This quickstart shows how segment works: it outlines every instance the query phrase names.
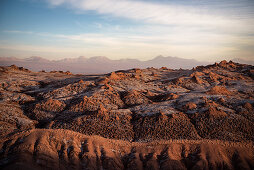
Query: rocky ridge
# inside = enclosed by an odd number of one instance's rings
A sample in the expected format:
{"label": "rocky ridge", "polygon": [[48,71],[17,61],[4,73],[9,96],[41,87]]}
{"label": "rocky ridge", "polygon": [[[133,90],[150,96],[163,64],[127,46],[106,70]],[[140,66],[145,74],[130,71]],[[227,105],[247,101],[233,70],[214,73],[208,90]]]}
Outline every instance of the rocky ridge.
{"label": "rocky ridge", "polygon": [[[225,141],[233,144],[239,143],[240,150],[236,149],[235,153],[241,152],[244,143],[251,143],[249,153],[253,157],[243,158],[238,153],[237,158],[244,162],[244,167],[253,168],[253,161],[254,121],[253,114],[254,94],[253,90],[254,66],[231,62],[223,61],[209,66],[199,66],[190,70],[175,70],[164,67],[158,69],[152,68],[123,70],[101,75],[79,75],[63,72],[32,72],[26,69],[15,66],[5,67],[0,67],[1,76],[0,99],[0,110],[1,114],[0,121],[1,148],[2,146],[0,165],[7,168],[11,167],[9,163],[18,159],[11,159],[12,153],[5,147],[10,147],[17,151],[17,155],[22,155],[20,147],[25,147],[29,141],[16,144],[10,144],[6,141],[22,138],[26,139],[33,135],[43,134],[48,139],[48,133],[60,134],[70,133],[74,141],[77,135],[89,135],[92,139],[95,134],[104,137],[99,139],[108,141],[115,140],[126,143],[126,145],[138,144],[148,147],[144,142],[154,142],[183,140],[182,146],[196,148],[196,145],[185,145],[185,141],[199,141],[201,147],[206,140],[205,146],[210,146],[209,141],[219,141],[219,145]],[[214,162],[213,167],[221,166],[225,169],[232,169],[239,165],[235,165],[228,160],[236,159],[233,154],[226,156],[223,164],[217,166],[218,160],[206,160]],[[120,162],[119,155],[111,159],[117,162],[116,169],[128,169],[129,164],[124,161]],[[182,169],[194,167],[194,163],[187,163],[182,155],[178,160],[183,164],[175,163]],[[126,151],[127,155],[126,161],[135,155],[139,155],[152,154],[139,151],[134,153]],[[154,169],[163,169],[158,157],[153,159]],[[140,169],[151,166],[141,161],[139,166],[134,165]],[[206,169],[209,164],[203,162],[197,165]],[[190,152],[186,156],[194,154],[195,160],[198,154]],[[69,169],[71,167],[68,163],[65,168]],[[91,159],[97,159],[96,153]],[[227,147],[222,146],[223,153]],[[99,166],[91,165],[91,169]],[[77,164],[80,164],[80,160],[76,159]],[[52,140],[46,140],[51,145]],[[108,156],[104,159],[110,162]],[[160,148],[158,154],[164,150]],[[111,152],[104,151],[111,156]],[[66,165],[61,163],[58,167]],[[136,156],[133,160],[138,161]],[[51,153],[50,149],[45,150]],[[34,150],[28,153],[33,154]],[[211,143],[211,148],[215,147]],[[53,152],[58,152],[56,148]],[[32,157],[30,161],[34,163]],[[171,162],[166,164],[170,166]],[[102,167],[106,169],[101,163]]]}

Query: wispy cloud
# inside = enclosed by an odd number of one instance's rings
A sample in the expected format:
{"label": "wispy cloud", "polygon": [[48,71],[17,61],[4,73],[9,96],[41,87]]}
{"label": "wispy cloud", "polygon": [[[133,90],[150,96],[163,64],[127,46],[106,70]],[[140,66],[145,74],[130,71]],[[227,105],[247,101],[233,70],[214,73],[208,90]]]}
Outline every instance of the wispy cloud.
{"label": "wispy cloud", "polygon": [[67,5],[75,9],[80,10],[86,10],[84,11],[90,10],[95,11],[100,14],[107,14],[112,15],[117,17],[121,17],[136,20],[140,20],[147,23],[172,25],[200,25],[221,26],[225,26],[229,24],[231,25],[234,24],[234,21],[223,16],[212,15],[193,7],[180,6],[174,5],[168,5],[156,3],[142,1],[124,0],[67,0],[48,0],[49,3],[54,6]]}
{"label": "wispy cloud", "polygon": [[[202,32],[198,32],[198,30],[185,31],[185,33],[180,29],[178,33],[175,30],[173,34],[168,34],[167,32],[163,32],[159,35],[153,34],[155,35],[142,35],[114,33],[98,33],[76,34],[69,35],[61,34],[57,34],[38,32],[27,31],[11,30],[7,30],[3,32],[14,34],[27,34],[35,36],[51,37],[52,38],[63,39],[71,41],[76,41],[86,45],[105,46],[109,47],[110,46],[116,46],[114,45],[123,46],[158,46],[165,45],[169,46],[178,45],[197,45],[204,46],[210,41],[209,46],[216,44],[217,45],[224,45],[233,41],[239,40],[239,38],[231,35],[225,35],[221,36],[214,33],[209,33],[209,34]],[[247,39],[250,41],[247,37],[242,37],[242,42]]]}

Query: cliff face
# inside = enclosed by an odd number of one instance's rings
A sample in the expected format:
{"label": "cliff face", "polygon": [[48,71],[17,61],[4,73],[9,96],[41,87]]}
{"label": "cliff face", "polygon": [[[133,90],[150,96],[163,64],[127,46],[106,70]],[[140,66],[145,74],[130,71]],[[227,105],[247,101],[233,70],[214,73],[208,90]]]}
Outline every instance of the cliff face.
{"label": "cliff face", "polygon": [[49,168],[56,169],[96,169],[100,168],[107,169],[192,169],[254,169],[253,159],[254,121],[253,115],[254,93],[253,66],[223,61],[209,66],[199,66],[190,70],[174,70],[163,67],[159,69],[152,68],[124,70],[102,75],[76,75],[69,72],[32,72],[26,69],[14,66],[6,67],[0,67],[1,94],[0,111],[0,131],[1,139],[0,166],[6,169],[12,169],[20,166],[24,169],[45,169]]}

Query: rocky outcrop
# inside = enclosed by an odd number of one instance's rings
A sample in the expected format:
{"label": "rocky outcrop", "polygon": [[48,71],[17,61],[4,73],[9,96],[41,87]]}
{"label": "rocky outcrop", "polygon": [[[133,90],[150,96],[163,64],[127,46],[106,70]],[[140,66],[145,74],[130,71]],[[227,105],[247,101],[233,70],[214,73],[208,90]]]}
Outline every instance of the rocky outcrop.
{"label": "rocky outcrop", "polygon": [[226,87],[220,86],[215,86],[211,88],[207,93],[207,94],[222,95],[230,95],[231,93],[232,92],[228,91]]}
{"label": "rocky outcrop", "polygon": [[139,92],[135,90],[132,90],[128,92],[127,93],[124,97],[123,100],[127,106],[132,106],[136,105],[145,104],[149,103],[149,99],[145,97],[145,95],[140,92]]}
{"label": "rocky outcrop", "polygon": [[53,119],[57,113],[61,112],[65,109],[66,105],[63,101],[58,100],[54,99],[48,99],[45,101],[43,101],[39,103],[35,104],[34,108],[30,114],[29,112],[30,117],[34,118],[36,120],[41,121],[45,121]]}

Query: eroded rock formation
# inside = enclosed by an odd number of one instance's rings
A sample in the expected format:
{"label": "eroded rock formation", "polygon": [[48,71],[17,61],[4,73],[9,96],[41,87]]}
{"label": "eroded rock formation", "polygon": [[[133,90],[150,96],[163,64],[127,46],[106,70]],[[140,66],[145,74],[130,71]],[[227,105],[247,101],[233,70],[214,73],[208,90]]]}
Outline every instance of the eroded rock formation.
{"label": "eroded rock formation", "polygon": [[121,169],[254,169],[253,157],[254,127],[254,113],[253,109],[254,99],[254,93],[253,66],[240,64],[232,62],[224,61],[207,66],[200,66],[190,70],[174,70],[166,68],[154,69],[156,68],[122,70],[103,75],[79,75],[58,71],[49,73],[45,72],[32,72],[26,69],[15,66],[5,67],[0,67],[0,132],[1,139],[0,166],[4,169],[14,169],[19,166],[25,169]]}

